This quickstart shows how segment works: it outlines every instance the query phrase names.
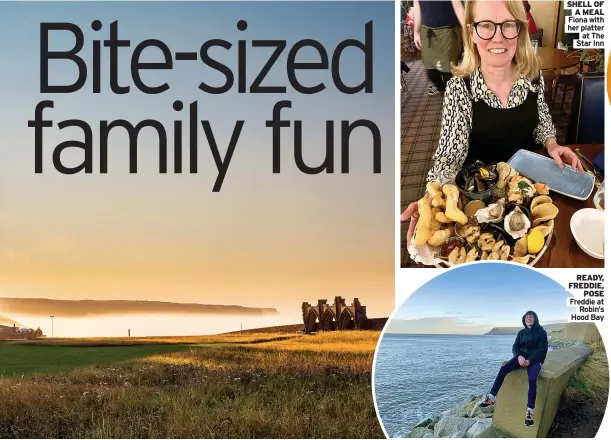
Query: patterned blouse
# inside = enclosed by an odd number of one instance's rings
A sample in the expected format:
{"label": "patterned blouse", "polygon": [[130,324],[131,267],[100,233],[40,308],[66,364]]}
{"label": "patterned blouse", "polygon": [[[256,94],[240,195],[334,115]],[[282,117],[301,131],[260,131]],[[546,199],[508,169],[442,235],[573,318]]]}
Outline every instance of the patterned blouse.
{"label": "patterned blouse", "polygon": [[[467,86],[462,78],[454,77],[448,82],[444,98],[441,129],[439,144],[434,157],[434,164],[427,177],[427,181],[437,181],[441,183],[453,182],[456,175],[466,159],[469,145],[469,137],[472,126],[472,102],[483,99],[488,106],[495,108],[503,108],[500,100],[486,85],[479,67],[471,76],[471,96],[468,91]],[[556,132],[549,110],[544,98],[544,83],[542,73],[539,79],[539,84],[534,84],[522,75],[513,84],[509,95],[508,108],[518,107],[526,100],[529,90],[538,94],[537,104],[539,117],[539,123],[533,134],[535,142],[544,145],[549,138],[555,138]]]}

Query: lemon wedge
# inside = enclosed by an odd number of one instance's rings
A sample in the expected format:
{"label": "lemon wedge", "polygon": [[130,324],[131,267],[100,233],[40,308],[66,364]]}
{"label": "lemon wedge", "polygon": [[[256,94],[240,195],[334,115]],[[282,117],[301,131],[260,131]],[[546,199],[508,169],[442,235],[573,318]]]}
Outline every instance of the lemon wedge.
{"label": "lemon wedge", "polygon": [[544,245],[544,237],[542,233],[539,229],[533,229],[528,235],[527,241],[528,243],[528,252],[531,254],[536,254],[540,252]]}

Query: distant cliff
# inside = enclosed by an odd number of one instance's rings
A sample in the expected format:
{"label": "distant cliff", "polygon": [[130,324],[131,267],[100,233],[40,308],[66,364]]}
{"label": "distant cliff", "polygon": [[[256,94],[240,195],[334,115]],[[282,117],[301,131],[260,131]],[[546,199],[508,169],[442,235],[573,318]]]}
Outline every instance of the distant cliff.
{"label": "distant cliff", "polygon": [[0,298],[0,310],[7,314],[45,316],[54,315],[66,317],[77,317],[124,314],[195,314],[260,316],[271,315],[279,315],[278,311],[273,308],[244,307],[235,305],[214,305],[190,303],[181,303],[149,301],[115,300],[58,300],[34,298]]}
{"label": "distant cliff", "polygon": [[0,316],[0,326],[13,327],[13,325],[16,325],[18,327],[24,327],[23,325],[18,322],[12,320],[4,316]]}
{"label": "distant cliff", "polygon": [[[522,326],[518,327],[495,327],[484,335],[516,335],[518,331],[524,327]],[[551,323],[549,324],[542,324],[542,327],[547,331],[548,335],[553,331],[560,330],[567,326],[567,323]]]}

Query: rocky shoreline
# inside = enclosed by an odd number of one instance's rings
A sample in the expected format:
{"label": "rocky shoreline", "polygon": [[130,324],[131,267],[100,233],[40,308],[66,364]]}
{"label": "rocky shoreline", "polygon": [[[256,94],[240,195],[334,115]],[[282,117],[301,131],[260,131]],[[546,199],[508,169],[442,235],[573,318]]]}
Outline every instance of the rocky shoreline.
{"label": "rocky shoreline", "polygon": [[[480,394],[472,395],[468,398],[462,401],[456,406],[444,412],[437,416],[423,419],[416,424],[406,436],[408,438],[475,438],[484,436],[489,438],[489,434],[482,435],[487,430],[492,427],[492,421],[494,406],[485,408],[477,407],[484,397],[486,390]],[[552,338],[549,342],[549,346],[551,350],[556,350],[573,346],[578,344],[582,341],[559,339]]]}
{"label": "rocky shoreline", "polygon": [[409,438],[447,438],[451,437],[470,438],[478,437],[487,429],[492,425],[492,419],[494,407],[481,408],[477,405],[482,401],[483,393],[479,395],[473,395],[463,401],[455,407],[442,413],[434,418],[427,418],[417,423],[412,429],[407,436]]}

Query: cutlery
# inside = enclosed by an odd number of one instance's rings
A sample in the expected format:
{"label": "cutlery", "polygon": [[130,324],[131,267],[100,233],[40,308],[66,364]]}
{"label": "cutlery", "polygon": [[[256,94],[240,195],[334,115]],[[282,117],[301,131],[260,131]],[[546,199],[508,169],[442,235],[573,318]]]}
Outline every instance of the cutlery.
{"label": "cutlery", "polygon": [[582,166],[584,161],[588,164],[590,168],[594,175],[600,178],[602,177],[602,174],[598,171],[597,171],[595,166],[588,158],[583,155],[579,149],[575,149],[575,152],[582,162]]}
{"label": "cutlery", "polygon": [[586,172],[594,176],[594,183],[597,189],[601,186],[601,182],[603,179],[601,174],[595,168],[592,162],[587,159],[580,151],[579,149],[576,149],[575,152],[578,157],[583,168]]}

